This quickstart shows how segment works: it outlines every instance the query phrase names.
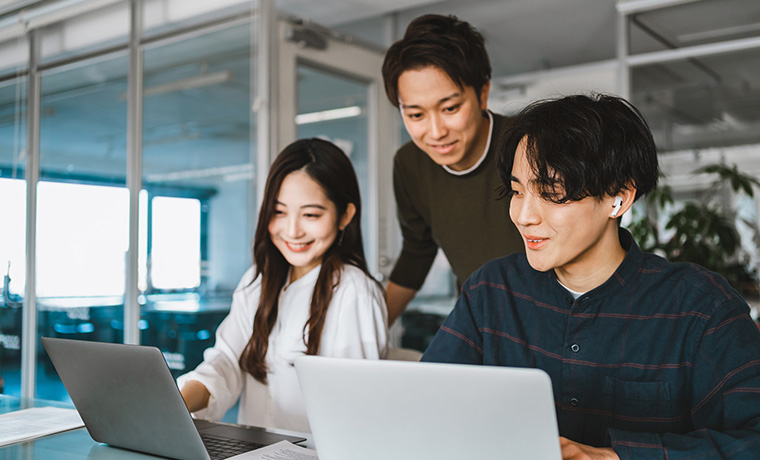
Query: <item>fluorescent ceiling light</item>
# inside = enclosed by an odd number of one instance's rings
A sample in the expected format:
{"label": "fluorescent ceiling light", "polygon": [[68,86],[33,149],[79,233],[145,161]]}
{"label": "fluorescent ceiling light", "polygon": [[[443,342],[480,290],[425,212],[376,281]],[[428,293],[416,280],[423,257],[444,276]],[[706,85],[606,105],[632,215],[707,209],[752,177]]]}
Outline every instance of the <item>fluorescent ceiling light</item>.
{"label": "fluorescent ceiling light", "polygon": [[28,29],[35,29],[66,20],[71,19],[113,4],[122,3],[121,0],[65,0],[55,3],[47,4],[33,10],[27,12],[23,12],[19,15],[26,21]]}
{"label": "fluorescent ceiling light", "polygon": [[751,24],[741,25],[693,33],[684,34],[677,36],[677,40],[682,43],[686,43],[699,40],[719,38],[750,32],[754,32],[760,30],[760,23],[753,23]]}
{"label": "fluorescent ceiling light", "polygon": [[324,121],[348,118],[359,116],[361,113],[361,108],[358,106],[349,106],[351,107],[346,107],[296,115],[295,122],[298,125],[320,122]]}
{"label": "fluorescent ceiling light", "polygon": [[24,37],[27,31],[25,24],[23,22],[3,21],[0,24],[0,43],[14,39],[18,39]]}
{"label": "fluorescent ceiling light", "polygon": [[148,174],[145,181],[154,183],[161,182],[167,182],[183,180],[201,179],[221,176],[227,180],[227,176],[234,175],[236,179],[241,178],[252,178],[253,167],[249,162],[244,164],[189,170],[176,171],[163,173]]}
{"label": "fluorescent ceiling light", "polygon": [[[28,30],[32,30],[79,16],[114,4],[123,3],[123,0],[64,0],[54,3],[50,3],[37,7],[25,9],[0,21],[0,42],[11,39],[24,36]],[[30,1],[26,4],[42,3]],[[23,7],[27,6],[20,2],[19,6]]]}
{"label": "fluorescent ceiling light", "polygon": [[225,83],[233,80],[234,76],[232,71],[226,70],[183,79],[164,84],[151,87],[144,89],[144,96],[150,96],[185,90],[194,89],[216,84]]}
{"label": "fluorescent ceiling light", "polygon": [[674,6],[685,3],[691,3],[700,0],[619,0],[616,4],[617,9],[620,14],[627,15]]}

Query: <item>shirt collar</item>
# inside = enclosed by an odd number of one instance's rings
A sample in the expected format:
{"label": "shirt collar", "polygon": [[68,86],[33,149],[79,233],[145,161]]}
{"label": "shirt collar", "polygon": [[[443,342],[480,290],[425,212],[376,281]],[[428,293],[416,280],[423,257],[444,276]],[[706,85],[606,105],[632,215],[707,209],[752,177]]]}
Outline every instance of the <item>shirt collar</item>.
{"label": "shirt collar", "polygon": [[[644,257],[643,253],[633,238],[629,231],[623,228],[618,229],[620,244],[626,252],[624,259],[612,275],[601,285],[589,291],[581,296],[583,298],[590,296],[595,297],[605,296],[617,293],[622,288],[630,284],[641,266]],[[549,274],[556,282],[557,287],[561,289],[564,295],[568,294],[564,287],[561,286],[553,270]]]}
{"label": "shirt collar", "polygon": [[619,228],[619,236],[621,245],[626,252],[625,258],[611,278],[617,280],[618,287],[627,285],[631,282],[641,266],[644,257],[644,253],[639,247],[629,231],[623,228]]}
{"label": "shirt collar", "polygon": [[309,283],[313,284],[318,276],[321,269],[321,264],[315,267],[308,272],[300,278],[295,281],[291,283],[290,281],[290,270],[292,270],[292,267],[289,269],[287,278],[285,283],[282,288],[282,292],[293,286],[298,286]]}
{"label": "shirt collar", "polygon": [[465,170],[459,171],[454,170],[445,165],[442,166],[444,170],[453,175],[462,176],[470,173],[475,170],[480,166],[487,156],[490,146],[492,138],[494,127],[493,116],[490,111],[486,110],[489,120],[489,131],[486,145],[483,153],[477,162],[471,167]]}

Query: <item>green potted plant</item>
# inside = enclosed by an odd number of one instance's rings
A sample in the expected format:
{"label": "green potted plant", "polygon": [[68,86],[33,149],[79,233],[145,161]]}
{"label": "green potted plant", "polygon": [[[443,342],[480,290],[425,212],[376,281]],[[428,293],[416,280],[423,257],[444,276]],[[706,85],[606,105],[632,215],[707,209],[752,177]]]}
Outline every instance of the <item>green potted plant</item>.
{"label": "green potted plant", "polygon": [[[741,192],[754,198],[754,186],[760,187],[760,181],[738,170],[737,165],[710,164],[692,172],[693,175],[713,174],[716,178],[701,199],[687,202],[678,210],[669,216],[665,229],[673,232],[671,237],[663,239],[655,220],[657,213],[664,212],[667,206],[674,203],[672,189],[666,185],[659,187],[645,202],[645,210],[640,207],[634,208],[629,229],[643,250],[658,253],[672,262],[684,261],[697,263],[724,276],[747,300],[760,301],[757,270],[751,265],[750,256],[742,245],[737,225],[737,211],[722,205],[719,201],[722,192],[728,187],[735,193]],[[756,222],[742,221],[753,230],[756,246],[760,241],[760,233]]]}

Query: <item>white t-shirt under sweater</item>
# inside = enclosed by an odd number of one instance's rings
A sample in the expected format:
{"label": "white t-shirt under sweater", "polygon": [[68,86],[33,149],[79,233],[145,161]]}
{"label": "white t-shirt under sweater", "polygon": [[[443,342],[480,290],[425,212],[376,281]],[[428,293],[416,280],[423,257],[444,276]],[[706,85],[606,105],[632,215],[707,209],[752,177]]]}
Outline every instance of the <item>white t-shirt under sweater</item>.
{"label": "white t-shirt under sweater", "polygon": [[[296,281],[283,287],[280,294],[277,321],[270,335],[266,360],[268,368],[268,385],[263,385],[239,367],[238,360],[251,336],[261,290],[260,277],[250,284],[253,273],[253,267],[246,272],[234,294],[230,312],[217,329],[215,345],[204,352],[204,361],[193,371],[180,377],[177,382],[180,388],[189,380],[197,380],[207,388],[211,395],[207,409],[195,413],[197,417],[219,421],[240,397],[238,423],[306,432],[310,430],[294,365],[295,358],[305,354],[304,328],[309,316],[311,296],[321,267],[320,265]],[[328,310],[322,334],[319,355],[335,357],[378,359],[385,356],[387,342],[387,312],[382,292],[379,286],[359,269],[353,266],[345,265]]]}

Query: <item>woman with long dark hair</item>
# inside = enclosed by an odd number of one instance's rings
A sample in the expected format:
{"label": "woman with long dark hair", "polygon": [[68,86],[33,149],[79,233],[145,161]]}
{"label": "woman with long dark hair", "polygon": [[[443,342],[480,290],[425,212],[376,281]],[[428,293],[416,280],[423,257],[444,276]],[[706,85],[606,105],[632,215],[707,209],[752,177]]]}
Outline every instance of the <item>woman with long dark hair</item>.
{"label": "woman with long dark hair", "polygon": [[234,294],[230,313],[217,329],[215,345],[204,352],[204,361],[193,371],[179,378],[183,396],[191,412],[208,419],[220,419],[240,397],[238,423],[309,432],[309,427],[293,363],[295,358],[303,354],[376,359],[384,356],[387,342],[387,313],[381,288],[367,270],[360,227],[361,203],[358,182],[349,158],[330,142],[318,139],[307,139],[293,142],[280,153],[270,168],[256,231],[253,251],[254,265],[244,276]]}

